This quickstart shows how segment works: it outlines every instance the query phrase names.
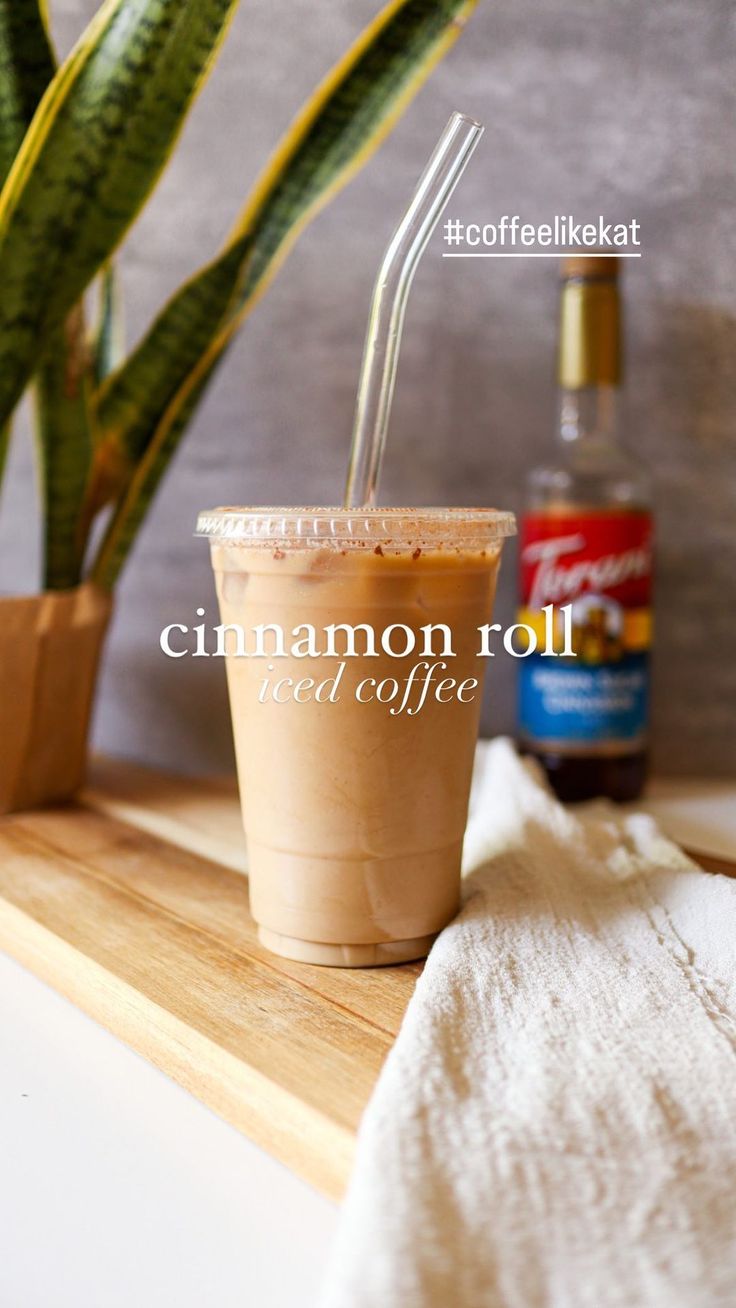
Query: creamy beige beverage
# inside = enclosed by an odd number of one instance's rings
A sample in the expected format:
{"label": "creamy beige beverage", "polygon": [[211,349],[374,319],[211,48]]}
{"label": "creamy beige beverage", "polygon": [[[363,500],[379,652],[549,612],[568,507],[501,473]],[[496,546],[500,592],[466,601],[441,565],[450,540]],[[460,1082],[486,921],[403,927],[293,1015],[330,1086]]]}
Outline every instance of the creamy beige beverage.
{"label": "creamy beige beverage", "polygon": [[264,943],[272,950],[307,961],[358,966],[416,958],[426,953],[434,935],[452,918],[458,906],[461,853],[485,665],[478,628],[490,620],[502,539],[514,529],[511,515],[475,510],[314,510],[217,511],[200,517],[199,529],[210,536],[222,624],[234,627],[223,635],[241,795],[249,855],[251,907]]}

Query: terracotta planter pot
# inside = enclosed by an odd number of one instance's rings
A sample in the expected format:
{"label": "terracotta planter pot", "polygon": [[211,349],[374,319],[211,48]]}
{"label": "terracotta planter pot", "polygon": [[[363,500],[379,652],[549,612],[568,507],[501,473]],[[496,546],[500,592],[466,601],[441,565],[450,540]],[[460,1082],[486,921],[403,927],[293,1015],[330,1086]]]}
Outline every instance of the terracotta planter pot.
{"label": "terracotta planter pot", "polygon": [[67,592],[46,592],[36,596],[0,598],[0,814],[70,799],[84,780],[87,751],[87,736],[101,650],[112,607],[112,597],[87,583]]}

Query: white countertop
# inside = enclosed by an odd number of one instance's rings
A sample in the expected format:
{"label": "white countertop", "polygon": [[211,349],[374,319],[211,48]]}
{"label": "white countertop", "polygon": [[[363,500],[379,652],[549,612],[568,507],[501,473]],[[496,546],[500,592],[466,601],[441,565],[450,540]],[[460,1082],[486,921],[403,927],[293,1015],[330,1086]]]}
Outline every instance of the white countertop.
{"label": "white countertop", "polygon": [[0,954],[0,1300],[1,1308],[210,1308],[308,1308],[315,1298],[336,1221],[337,1208],[215,1116],[190,1095],[6,956]]}
{"label": "white countertop", "polygon": [[[0,1305],[4,1308],[236,1308],[308,1308],[314,1301],[336,1223],[337,1208],[287,1171],[145,1061],[16,964],[0,954]],[[692,847],[726,858],[736,858],[736,788],[732,783],[657,782],[648,806],[669,834]]]}

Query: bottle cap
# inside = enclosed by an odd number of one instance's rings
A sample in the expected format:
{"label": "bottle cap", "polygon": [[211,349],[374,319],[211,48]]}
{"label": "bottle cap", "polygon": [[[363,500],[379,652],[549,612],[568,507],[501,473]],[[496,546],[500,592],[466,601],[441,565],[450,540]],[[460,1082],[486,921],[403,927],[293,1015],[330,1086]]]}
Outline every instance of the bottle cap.
{"label": "bottle cap", "polygon": [[579,390],[587,387],[619,384],[621,372],[620,318],[618,280],[618,259],[598,256],[571,256],[564,259],[562,265],[561,311],[558,368],[559,385],[565,390]]}
{"label": "bottle cap", "polygon": [[570,279],[601,280],[616,280],[619,273],[619,258],[599,255],[577,255],[564,257],[561,261],[561,279],[566,280]]}

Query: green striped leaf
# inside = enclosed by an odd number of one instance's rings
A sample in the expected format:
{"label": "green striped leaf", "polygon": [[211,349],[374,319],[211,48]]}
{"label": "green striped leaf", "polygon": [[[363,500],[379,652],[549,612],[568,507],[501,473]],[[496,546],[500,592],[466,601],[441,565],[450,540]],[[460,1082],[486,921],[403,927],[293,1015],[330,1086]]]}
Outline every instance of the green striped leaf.
{"label": "green striped leaf", "polygon": [[[182,287],[159,316],[142,342],[122,367],[101,390],[98,408],[101,441],[96,461],[102,470],[111,465],[119,468],[123,479],[128,478],[177,387],[195,368],[212,343],[212,325],[224,320],[238,293],[245,270],[250,242],[247,237],[235,240],[225,253]],[[172,382],[162,362],[176,358],[177,364]],[[109,492],[119,488],[110,485],[106,476]]]}
{"label": "green striped leaf", "polygon": [[45,16],[37,0],[0,0],[0,188],[7,177],[37,106],[54,74],[55,62],[46,27]]}
{"label": "green striped leaf", "polygon": [[[292,126],[254,190],[222,254],[168,304],[129,361],[109,379],[99,398],[100,461],[114,464],[123,479],[122,496],[110,524],[92,574],[104,586],[113,585],[173,451],[228,344],[308,221],[370,157],[444,53],[456,38],[477,0],[393,0],[322,84]],[[224,269],[231,278],[231,291],[223,312],[219,273]],[[191,340],[206,342],[193,360]],[[240,259],[231,259],[239,242],[243,244]]]}
{"label": "green striped leaf", "polygon": [[[48,37],[44,15],[37,0],[0,0],[0,187],[1,189],[11,168],[36,108],[54,72],[54,60]],[[0,424],[0,480],[1,484],[11,434],[10,419]]]}
{"label": "green striped leaf", "polygon": [[[86,485],[91,459],[90,394],[84,338],[83,310],[80,304],[69,316],[66,328],[56,333],[39,370],[35,388],[41,500],[44,508],[44,585],[48,588],[67,588],[80,581],[81,553],[77,530],[78,513]],[[48,35],[45,13],[35,0],[0,0],[0,164],[3,182],[10,171],[40,101],[55,74],[55,59]],[[0,453],[0,475],[10,428],[8,420]]]}
{"label": "green striped leaf", "polygon": [[144,457],[137,467],[111,520],[90,573],[90,577],[99,585],[108,590],[113,588],[160,481],[172,457],[176,452],[182,436],[193,416],[212,375],[214,364],[200,376],[192,374],[187,392],[178,394],[176,403],[157,428],[157,444],[155,458]]}
{"label": "green striped leaf", "polygon": [[39,366],[35,380],[36,430],[45,534],[43,586],[47,589],[65,589],[76,585],[81,579],[84,543],[80,533],[79,511],[84,498],[92,452],[92,438],[90,421],[92,376],[81,303],[69,314],[65,325],[52,339],[51,347]]}
{"label": "green striped leaf", "polygon": [[[170,301],[128,362],[112,378],[100,397],[100,427],[116,444],[131,470],[152,436],[152,416],[159,418],[186,381],[193,366],[188,340],[192,330],[208,347],[195,358],[198,366],[207,354],[216,355],[222,347],[222,337],[231,335],[277,268],[306,222],[356,171],[381,142],[408,101],[459,32],[476,0],[394,0],[315,93],[276,151],[238,221],[233,235],[219,258]],[[222,315],[220,293],[209,295],[220,262],[231,277],[233,291],[227,314]],[[232,250],[242,238],[242,263],[232,263]],[[194,313],[200,320],[194,329]]]}
{"label": "green striped leaf", "polygon": [[0,197],[0,269],[3,291],[0,301],[0,424],[10,414],[30,376],[40,342],[47,342],[125,234],[152,189],[171,152],[191,102],[213,60],[238,0],[106,0],[66,62],[61,66],[38,109]]}
{"label": "green striped leaf", "polygon": [[[99,309],[96,327],[90,350],[90,365],[95,391],[120,362],[124,351],[124,331],[122,302],[115,265],[110,261],[104,268],[99,281]],[[120,481],[118,469],[107,467],[98,461],[93,467],[91,456],[94,449],[99,450],[98,430],[95,423],[95,440],[87,442],[88,458],[83,479],[75,488],[77,499],[77,528],[73,540],[75,554],[83,557],[90,532],[97,512],[111,498]]]}
{"label": "green striped leaf", "polygon": [[[141,432],[141,454],[147,434],[156,429],[161,407],[159,356],[167,357],[174,351],[193,369],[209,343],[208,324],[213,314],[222,318],[238,283],[238,271],[242,264],[244,241],[236,241],[226,258],[217,261],[204,273],[183,286],[175,297],[169,310],[160,316],[146,339],[146,348],[130,357],[138,380],[134,393],[123,387],[111,394],[106,409],[107,430],[98,437],[83,513],[84,521],[89,524],[100,509],[120,495],[131,479],[133,468],[131,453],[131,431]],[[114,433],[123,428],[128,432],[128,443],[124,447]],[[102,428],[98,416],[98,432]]]}
{"label": "green striped leaf", "polygon": [[43,515],[43,584],[46,589],[64,589],[77,585],[81,579],[84,550],[90,522],[81,523],[81,510],[85,500],[92,461],[94,421],[92,360],[86,342],[83,305],[81,301],[70,313],[64,326],[55,332],[34,376],[33,389],[40,492]]}
{"label": "green striped leaf", "polygon": [[92,351],[93,357],[92,364],[96,386],[100,385],[121,362],[124,354],[124,332],[122,300],[115,265],[111,261],[105,265],[100,278],[99,296],[99,314]]}

